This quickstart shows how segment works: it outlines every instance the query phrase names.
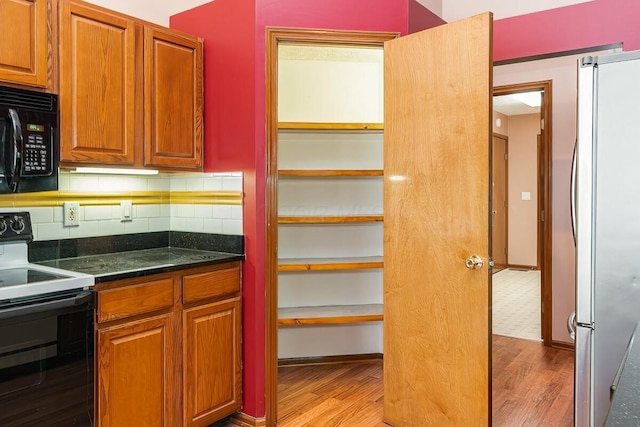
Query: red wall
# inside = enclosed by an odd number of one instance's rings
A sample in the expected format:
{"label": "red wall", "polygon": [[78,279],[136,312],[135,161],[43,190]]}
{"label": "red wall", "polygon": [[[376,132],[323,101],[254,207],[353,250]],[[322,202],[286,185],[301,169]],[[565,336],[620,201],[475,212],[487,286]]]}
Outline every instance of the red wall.
{"label": "red wall", "polygon": [[408,32],[409,34],[444,24],[446,22],[438,16],[427,9],[415,0],[408,0]]}
{"label": "red wall", "polygon": [[204,72],[205,76],[204,119],[205,171],[242,171],[244,175],[243,230],[246,237],[245,244],[246,260],[243,265],[243,388],[244,410],[247,414],[258,416],[264,415],[265,373],[265,292],[264,281],[265,274],[264,259],[265,251],[264,220],[264,166],[260,164],[261,172],[256,172],[256,165],[264,161],[264,154],[260,155],[256,147],[254,111],[256,103],[255,88],[255,0],[218,0],[171,17],[171,27],[200,36],[204,39]]}
{"label": "red wall", "polygon": [[297,0],[217,0],[171,17],[171,27],[198,35],[205,40],[204,50],[205,96],[204,110],[205,166],[207,171],[244,171],[244,192],[243,225],[246,238],[246,259],[243,269],[243,351],[244,373],[243,377],[244,399],[243,413],[260,418],[265,414],[265,292],[266,213],[265,96],[265,27],[270,26],[379,31],[407,33],[411,14],[414,30],[434,22],[439,23],[430,12],[410,4],[413,0]]}
{"label": "red wall", "polygon": [[640,49],[640,0],[596,0],[590,2],[494,21],[494,61],[593,47],[622,42],[626,51]]}

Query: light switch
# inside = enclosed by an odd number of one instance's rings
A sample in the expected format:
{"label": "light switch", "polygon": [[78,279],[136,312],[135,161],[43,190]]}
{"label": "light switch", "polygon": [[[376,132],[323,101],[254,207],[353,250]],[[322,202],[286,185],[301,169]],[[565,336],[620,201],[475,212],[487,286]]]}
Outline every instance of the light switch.
{"label": "light switch", "polygon": [[532,200],[531,199],[531,193],[529,192],[522,192],[522,195],[521,200],[526,201]]}
{"label": "light switch", "polygon": [[121,208],[121,221],[125,222],[132,221],[132,204],[131,200],[125,200],[120,202]]}

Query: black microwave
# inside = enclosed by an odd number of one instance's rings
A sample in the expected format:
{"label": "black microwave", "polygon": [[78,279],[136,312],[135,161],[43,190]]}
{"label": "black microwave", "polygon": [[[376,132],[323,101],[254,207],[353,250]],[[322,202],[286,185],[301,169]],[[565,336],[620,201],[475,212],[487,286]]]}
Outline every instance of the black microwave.
{"label": "black microwave", "polygon": [[58,96],[53,94],[0,86],[0,193],[17,193],[58,190],[59,147],[58,124]]}

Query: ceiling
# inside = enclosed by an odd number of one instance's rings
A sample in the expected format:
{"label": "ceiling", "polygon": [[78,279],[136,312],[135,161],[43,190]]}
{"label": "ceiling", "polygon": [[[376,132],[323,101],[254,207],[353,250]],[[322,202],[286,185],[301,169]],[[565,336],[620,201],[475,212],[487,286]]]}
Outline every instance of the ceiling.
{"label": "ceiling", "polygon": [[493,96],[493,106],[494,110],[508,116],[516,115],[533,114],[540,112],[540,107],[534,107],[530,106],[518,99],[518,94],[512,94],[508,95]]}

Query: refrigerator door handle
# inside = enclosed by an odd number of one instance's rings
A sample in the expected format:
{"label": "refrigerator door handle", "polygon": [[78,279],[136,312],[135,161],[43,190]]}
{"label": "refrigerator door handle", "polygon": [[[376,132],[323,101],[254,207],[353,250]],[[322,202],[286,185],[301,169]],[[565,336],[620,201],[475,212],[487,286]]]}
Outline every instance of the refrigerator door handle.
{"label": "refrigerator door handle", "polygon": [[576,335],[576,330],[577,326],[576,315],[575,311],[568,316],[567,323],[567,329],[569,333],[571,339],[575,341]]}
{"label": "refrigerator door handle", "polygon": [[574,242],[574,246],[576,242],[576,197],[577,173],[577,139],[575,144],[572,158],[571,173],[570,196],[570,206],[572,226],[572,233]]}

